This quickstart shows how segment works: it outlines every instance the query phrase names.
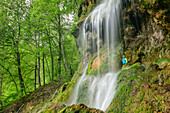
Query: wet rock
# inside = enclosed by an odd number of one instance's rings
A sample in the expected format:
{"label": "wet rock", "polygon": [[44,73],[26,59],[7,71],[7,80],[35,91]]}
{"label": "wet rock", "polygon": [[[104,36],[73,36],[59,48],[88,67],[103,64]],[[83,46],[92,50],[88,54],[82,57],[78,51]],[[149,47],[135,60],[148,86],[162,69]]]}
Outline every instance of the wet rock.
{"label": "wet rock", "polygon": [[101,49],[103,46],[103,41],[101,39],[97,41],[96,44],[97,46],[98,44]]}
{"label": "wet rock", "polygon": [[136,34],[136,30],[135,27],[128,27],[125,29],[125,33],[126,35],[132,37],[133,39]]}
{"label": "wet rock", "polygon": [[68,106],[64,108],[59,112],[62,113],[69,113],[67,112],[72,113],[70,112],[75,113],[104,113],[104,112],[98,109],[92,108],[90,108],[83,104],[77,104],[79,105],[74,105]]}
{"label": "wet rock", "polygon": [[97,2],[94,2],[98,5],[99,4],[104,0],[93,0]]}

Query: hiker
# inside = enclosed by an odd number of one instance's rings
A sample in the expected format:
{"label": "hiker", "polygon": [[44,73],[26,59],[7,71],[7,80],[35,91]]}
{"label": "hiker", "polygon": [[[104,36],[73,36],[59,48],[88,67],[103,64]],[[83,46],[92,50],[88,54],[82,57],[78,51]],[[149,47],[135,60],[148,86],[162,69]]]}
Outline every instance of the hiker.
{"label": "hiker", "polygon": [[124,66],[124,64],[127,64],[127,57],[126,59],[124,55],[123,54],[123,59],[121,60]]}

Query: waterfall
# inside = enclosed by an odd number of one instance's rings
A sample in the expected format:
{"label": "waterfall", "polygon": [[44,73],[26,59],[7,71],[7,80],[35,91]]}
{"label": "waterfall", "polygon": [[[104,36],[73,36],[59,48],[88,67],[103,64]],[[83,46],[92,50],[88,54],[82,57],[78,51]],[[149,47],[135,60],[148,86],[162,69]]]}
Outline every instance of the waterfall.
{"label": "waterfall", "polygon": [[[82,103],[86,104],[87,106],[96,108],[100,109],[104,111],[108,108],[116,92],[116,84],[117,76],[118,72],[115,71],[115,66],[116,62],[112,62],[114,61],[114,53],[116,45],[120,40],[120,33],[119,29],[120,25],[120,18],[121,4],[120,0],[103,0],[88,16],[84,21],[79,38],[81,42],[80,42],[82,53],[84,57],[85,61],[89,62],[90,58],[94,55],[96,54],[97,61],[98,67],[97,75],[89,75],[86,73],[88,66],[88,65],[85,66],[84,71],[77,83],[72,94],[70,98],[66,103],[68,105]],[[101,47],[106,52],[105,56],[107,56],[107,60],[108,68],[106,72],[104,73],[103,74],[100,70]]]}

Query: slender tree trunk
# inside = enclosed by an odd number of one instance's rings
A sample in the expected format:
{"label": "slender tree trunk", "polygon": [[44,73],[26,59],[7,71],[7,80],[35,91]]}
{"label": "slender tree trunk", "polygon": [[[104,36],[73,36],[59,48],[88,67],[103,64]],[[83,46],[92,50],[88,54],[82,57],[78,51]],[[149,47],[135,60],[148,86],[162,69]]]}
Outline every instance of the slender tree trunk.
{"label": "slender tree trunk", "polygon": [[50,50],[51,58],[51,62],[52,66],[51,64],[52,68],[51,66],[52,70],[52,79],[53,81],[54,73],[54,62],[53,64],[54,61],[52,49],[51,44],[51,39],[49,39]]}
{"label": "slender tree trunk", "polygon": [[48,63],[46,56],[45,58],[46,62],[49,75],[50,80],[51,82],[50,71]]}
{"label": "slender tree trunk", "polygon": [[[43,54],[42,52],[43,56],[42,60],[43,68],[43,83],[45,86],[45,54],[43,49]],[[44,42],[43,40],[42,42],[42,46],[45,47]],[[42,32],[42,31],[41,30],[41,32]]]}
{"label": "slender tree trunk", "polygon": [[21,70],[20,56],[19,50],[18,47],[18,41],[16,41],[17,50],[16,55],[17,53],[17,59],[18,69],[18,73],[20,82],[20,86],[21,90],[19,91],[21,91],[21,95],[23,95],[23,91],[25,91],[24,81],[22,77]]}
{"label": "slender tree trunk", "polygon": [[44,58],[45,60],[45,55],[43,51],[43,57],[42,61],[43,65],[43,83],[45,86],[45,63]]}
{"label": "slender tree trunk", "polygon": [[[24,81],[22,77],[21,68],[21,64],[20,60],[21,62],[19,48],[18,49],[19,44],[18,39],[16,42],[16,46],[15,44],[17,51],[16,50],[17,57],[18,71],[19,78],[20,82],[20,86],[21,90],[20,89],[21,93],[21,96],[23,96],[23,92],[24,90],[26,94],[24,83]],[[20,34],[20,29],[21,29],[19,24],[18,28],[19,26],[18,38],[19,40]]]}
{"label": "slender tree trunk", "polygon": [[53,55],[51,53],[51,57],[52,69],[52,79],[53,81],[54,73],[54,65],[53,61],[54,63],[53,59]]}
{"label": "slender tree trunk", "polygon": [[37,77],[36,79],[37,75],[37,58],[35,58],[35,79],[34,88],[36,91],[36,81]]}
{"label": "slender tree trunk", "polygon": [[[36,85],[37,75],[37,57],[36,55],[35,62],[35,80],[34,89],[36,89]],[[37,48],[37,43],[36,34],[36,30],[34,33],[35,38],[36,50]],[[37,56],[37,53],[36,54]]]}
{"label": "slender tree trunk", "polygon": [[0,85],[0,104],[3,108],[2,97],[2,85],[4,73],[5,61],[5,50],[4,39],[3,41],[3,60],[2,73]]}
{"label": "slender tree trunk", "polygon": [[63,40],[63,36],[62,39],[62,46],[63,56],[64,64],[65,72],[67,72],[67,66],[65,58],[64,47]]}
{"label": "slender tree trunk", "polygon": [[38,77],[38,85],[41,86],[40,75],[40,57],[38,52],[37,56],[38,54],[38,75],[37,73]]}
{"label": "slender tree trunk", "polygon": [[[38,58],[38,75],[37,73],[38,77],[38,85],[41,86],[40,75],[40,54],[39,50],[37,54]],[[37,46],[38,44],[38,50],[39,48],[39,42],[40,34],[39,32],[38,40],[36,41],[38,41]]]}
{"label": "slender tree trunk", "polygon": [[60,29],[61,25],[60,15],[58,15],[59,19],[58,25],[59,24],[58,28],[59,36],[59,57],[58,61],[59,65],[59,78],[61,75],[61,59],[62,55],[61,50],[61,41],[62,39],[61,28]]}

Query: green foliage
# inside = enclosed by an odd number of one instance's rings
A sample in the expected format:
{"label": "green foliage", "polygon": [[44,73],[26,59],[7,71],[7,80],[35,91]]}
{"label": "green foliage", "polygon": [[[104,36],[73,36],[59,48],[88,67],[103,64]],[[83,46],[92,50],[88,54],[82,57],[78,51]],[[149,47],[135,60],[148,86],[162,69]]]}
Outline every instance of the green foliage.
{"label": "green foliage", "polygon": [[[4,66],[3,77],[1,74],[2,82],[2,86],[0,85],[1,92],[0,93],[0,102],[2,102],[1,109],[2,105],[6,106],[15,101],[35,90],[35,88],[39,87],[38,82],[42,83],[40,84],[48,83],[52,80],[60,80],[66,82],[70,81],[78,67],[79,59],[79,53],[77,49],[75,40],[72,34],[77,27],[78,16],[78,8],[81,1],[79,0],[67,0],[63,1],[57,0],[36,0],[32,1],[18,0],[1,0],[0,5],[0,67],[3,68]],[[35,72],[38,76],[38,67],[40,67],[39,75],[40,77],[40,81],[37,81],[37,75],[35,78]],[[60,78],[59,76],[59,58],[61,58],[61,69]],[[59,55],[59,44],[63,46],[60,52],[65,54]],[[61,34],[63,43],[59,43],[60,34]],[[21,78],[18,76],[21,75],[24,80],[21,82]],[[3,48],[5,55],[3,58]],[[3,59],[5,59],[5,63],[3,65]],[[21,86],[21,83],[25,86],[23,87]],[[4,49],[2,41],[4,43]],[[53,65],[52,62],[52,57],[53,59]],[[60,23],[58,22],[60,18]]]}

